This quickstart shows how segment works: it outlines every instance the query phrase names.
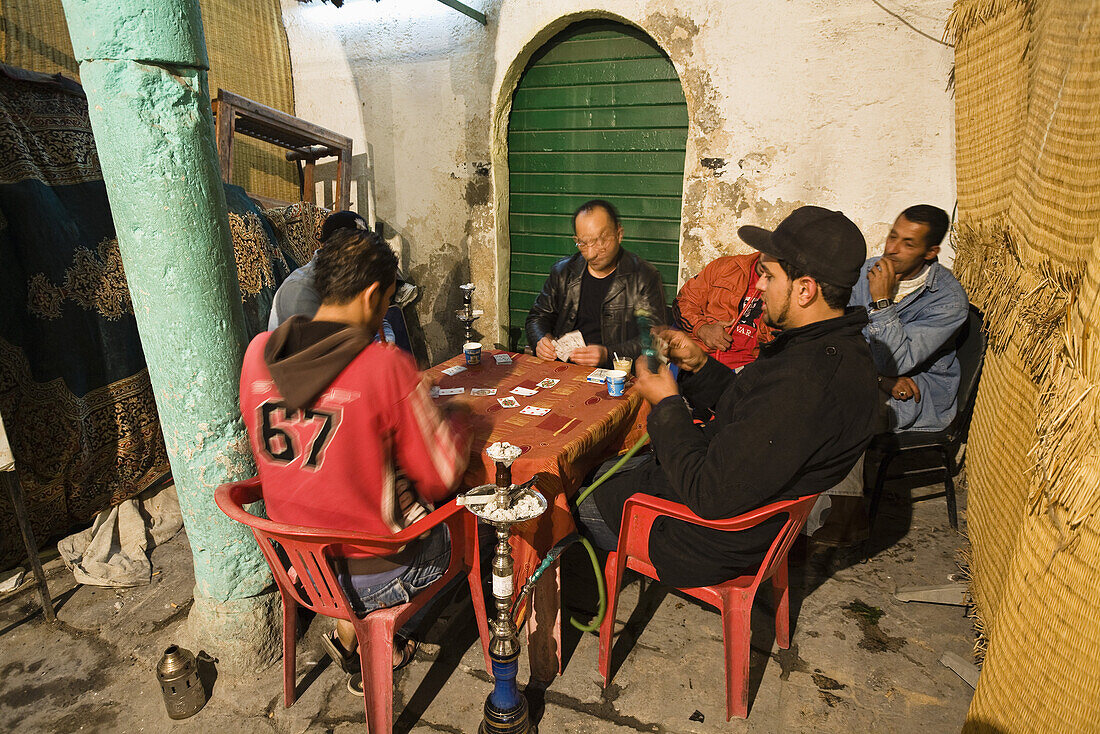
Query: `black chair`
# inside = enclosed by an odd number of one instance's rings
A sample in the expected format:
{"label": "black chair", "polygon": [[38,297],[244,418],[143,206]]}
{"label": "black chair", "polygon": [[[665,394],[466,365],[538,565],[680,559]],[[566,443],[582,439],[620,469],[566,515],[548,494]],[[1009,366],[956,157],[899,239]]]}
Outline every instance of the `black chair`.
{"label": "black chair", "polygon": [[[884,456],[877,471],[870,501],[870,523],[873,527],[890,464],[898,456],[912,452],[935,449],[939,451],[943,461],[945,491],[949,521],[953,529],[958,529],[955,488],[953,478],[961,467],[955,460],[960,446],[967,436],[987,343],[981,311],[971,303],[968,317],[956,337],[956,351],[961,370],[957,415],[947,428],[937,432],[915,431],[879,434],[872,441],[871,448],[883,452]],[[897,478],[926,473],[930,469],[914,469],[888,478]]]}

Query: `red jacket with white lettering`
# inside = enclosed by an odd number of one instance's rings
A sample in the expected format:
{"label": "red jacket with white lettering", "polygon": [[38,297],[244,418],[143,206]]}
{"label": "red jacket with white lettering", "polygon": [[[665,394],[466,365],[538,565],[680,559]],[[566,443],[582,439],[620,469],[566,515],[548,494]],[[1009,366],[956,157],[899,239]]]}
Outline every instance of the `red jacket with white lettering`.
{"label": "red jacket with white lettering", "polygon": [[[706,353],[732,369],[737,369],[755,360],[759,352],[759,346],[770,341],[773,335],[762,319],[762,296],[755,286],[757,278],[755,268],[759,253],[720,257],[710,263],[697,275],[685,282],[674,303],[674,314],[680,319],[682,328],[690,333]],[[723,351],[710,350],[697,335],[697,328],[717,322],[729,322],[725,329],[731,339],[731,346]]]}
{"label": "red jacket with white lettering", "polygon": [[[271,520],[297,525],[389,535],[420,519],[427,510],[421,502],[434,503],[447,499],[462,478],[469,456],[470,436],[460,416],[444,417],[429,398],[429,386],[407,354],[386,343],[372,343],[355,356],[307,408],[291,411],[276,386],[263,354],[271,332],[258,335],[247,348],[241,378],[241,409],[263,486],[266,509]],[[412,481],[415,491],[397,477],[398,467]]]}

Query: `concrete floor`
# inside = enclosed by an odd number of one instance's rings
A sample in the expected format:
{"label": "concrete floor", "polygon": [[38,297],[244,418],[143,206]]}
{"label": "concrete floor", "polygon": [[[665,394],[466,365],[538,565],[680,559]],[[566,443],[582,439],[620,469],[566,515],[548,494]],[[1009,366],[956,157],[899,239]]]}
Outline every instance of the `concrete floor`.
{"label": "concrete floor", "polygon": [[[969,660],[974,635],[961,607],[898,603],[891,595],[900,588],[948,583],[966,539],[949,528],[943,497],[911,504],[904,486],[897,497],[887,496],[872,543],[874,556],[865,564],[818,556],[792,560],[793,640],[790,650],[777,649],[764,593],[754,609],[749,719],[726,722],[719,614],[666,588],[631,576],[620,603],[613,683],[604,691],[596,669],[597,637],[565,628],[566,671],[543,693],[529,692],[542,734],[582,732],[944,732],[960,730],[973,690],[938,660],[947,651]],[[116,590],[77,586],[58,560],[49,564],[51,590],[59,607],[57,626],[46,624],[29,587],[0,602],[0,732],[347,732],[364,730],[362,702],[345,691],[345,676],[321,654],[318,637],[330,624],[322,619],[313,623],[298,648],[299,700],[291,709],[283,708],[279,664],[244,676],[218,675],[207,707],[189,720],[174,722],[166,716],[154,670],[163,648],[180,639],[193,584],[189,546],[183,534],[153,552],[154,580],[148,587]],[[468,598],[455,601],[435,621],[416,661],[395,677],[395,732],[476,732],[491,679],[485,674]],[[568,551],[562,568],[566,606],[595,609],[592,574],[586,555]],[[960,518],[965,528],[965,482],[960,483]],[[911,491],[917,495],[943,490],[941,485]]]}

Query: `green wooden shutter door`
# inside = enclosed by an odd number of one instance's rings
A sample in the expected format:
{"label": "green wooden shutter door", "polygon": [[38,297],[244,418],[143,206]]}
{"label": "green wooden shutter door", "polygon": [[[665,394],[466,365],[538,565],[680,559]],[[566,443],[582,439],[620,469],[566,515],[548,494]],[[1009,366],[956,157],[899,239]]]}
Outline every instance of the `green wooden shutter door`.
{"label": "green wooden shutter door", "polygon": [[661,274],[669,303],[676,292],[682,187],[688,119],[682,87],[671,62],[650,38],[633,27],[603,21],[574,24],[550,41],[532,58],[516,89],[509,126],[511,281],[509,298],[510,340],[518,347],[526,342],[522,325],[554,262],[576,252],[570,215],[578,205],[592,198],[605,198],[617,206],[624,221],[624,246],[654,264]]}

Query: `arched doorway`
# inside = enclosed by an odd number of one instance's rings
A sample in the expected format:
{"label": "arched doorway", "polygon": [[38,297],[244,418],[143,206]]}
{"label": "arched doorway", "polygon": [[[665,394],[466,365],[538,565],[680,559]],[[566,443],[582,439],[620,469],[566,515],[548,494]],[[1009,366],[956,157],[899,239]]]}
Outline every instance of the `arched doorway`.
{"label": "arched doorway", "polygon": [[606,198],[621,211],[625,233],[623,246],[651,262],[660,271],[670,303],[676,292],[685,151],[688,127],[687,107],[679,78],[668,57],[646,33],[625,24],[601,20],[575,23],[550,40],[531,58],[515,90],[508,134],[510,259],[509,340],[513,347],[524,346],[523,323],[554,262],[577,251],[572,241],[571,212],[590,198]]}

